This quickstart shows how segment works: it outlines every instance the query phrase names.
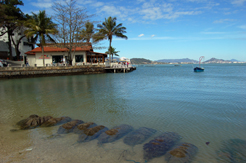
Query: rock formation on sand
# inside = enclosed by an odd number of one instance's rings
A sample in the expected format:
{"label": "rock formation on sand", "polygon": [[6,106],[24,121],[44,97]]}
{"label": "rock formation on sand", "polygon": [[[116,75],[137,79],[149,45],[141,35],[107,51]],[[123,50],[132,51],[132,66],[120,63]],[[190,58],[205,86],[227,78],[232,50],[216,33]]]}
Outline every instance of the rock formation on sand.
{"label": "rock formation on sand", "polygon": [[54,117],[49,116],[45,116],[41,117],[37,115],[33,114],[34,115],[30,115],[29,117],[18,122],[17,123],[16,125],[19,127],[21,128],[19,129],[30,129],[35,128],[41,125],[50,119]]}
{"label": "rock formation on sand", "polygon": [[85,142],[93,140],[97,138],[98,138],[99,135],[108,130],[108,128],[102,125],[98,125],[100,126],[96,126],[92,128],[86,129],[85,129],[83,133],[79,134],[79,137],[77,142]]}
{"label": "rock formation on sand", "polygon": [[181,138],[180,135],[174,132],[166,132],[164,133],[150,141],[149,143],[144,144],[143,148],[144,150],[144,158],[145,160],[149,160],[155,157],[158,157],[166,154],[166,152],[172,148],[180,139]]}
{"label": "rock formation on sand", "polygon": [[155,133],[157,131],[154,129],[143,127],[138,128],[140,129],[135,130],[127,135],[124,139],[125,140],[123,140],[125,144],[127,144],[131,146],[136,146],[134,145],[140,144],[142,143]]}
{"label": "rock formation on sand", "polygon": [[195,145],[188,143],[180,143],[180,144],[170,151],[165,155],[165,158],[168,163],[188,163],[192,162],[193,157],[197,154],[198,150],[198,149]]}
{"label": "rock formation on sand", "polygon": [[58,128],[57,134],[64,134],[72,132],[75,127],[80,124],[85,123],[81,120],[74,120],[69,122],[68,122],[64,124]]}
{"label": "rock formation on sand", "polygon": [[98,140],[98,144],[100,144],[112,142],[117,140],[121,138],[133,130],[133,127],[129,125],[123,124],[118,126],[117,126],[110,130],[108,130],[104,132],[99,136]]}

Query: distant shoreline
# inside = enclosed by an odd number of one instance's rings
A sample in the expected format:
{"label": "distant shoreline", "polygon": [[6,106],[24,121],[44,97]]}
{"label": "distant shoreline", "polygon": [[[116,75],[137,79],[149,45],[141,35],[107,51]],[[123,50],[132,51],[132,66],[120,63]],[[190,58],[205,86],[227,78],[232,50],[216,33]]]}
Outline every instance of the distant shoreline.
{"label": "distant shoreline", "polygon": [[[132,63],[135,65],[160,65],[164,64],[169,65],[167,64],[171,65],[175,65],[190,64],[200,64],[198,63],[166,63],[162,62],[164,63],[144,63],[138,64]],[[245,64],[246,62],[239,62],[237,63],[200,63],[203,64]]]}

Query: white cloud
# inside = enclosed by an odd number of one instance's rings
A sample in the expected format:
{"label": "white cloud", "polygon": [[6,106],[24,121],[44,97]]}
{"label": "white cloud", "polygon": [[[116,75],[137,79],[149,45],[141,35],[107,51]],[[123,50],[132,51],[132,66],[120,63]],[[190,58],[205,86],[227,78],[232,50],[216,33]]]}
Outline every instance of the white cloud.
{"label": "white cloud", "polygon": [[209,34],[207,35],[214,34],[225,34],[225,32],[200,32],[203,34]]}
{"label": "white cloud", "polygon": [[237,26],[242,29],[246,29],[246,25],[240,25],[242,26]]}
{"label": "white cloud", "polygon": [[105,4],[101,2],[98,2],[91,4],[95,7],[99,7],[104,5]]}
{"label": "white cloud", "polygon": [[245,1],[246,3],[246,0],[232,0],[232,4],[237,5],[243,5],[244,3]]}
{"label": "white cloud", "polygon": [[112,16],[113,17],[118,16],[122,17],[123,15],[121,13],[115,6],[111,5],[111,6],[106,5],[102,7],[99,11],[100,12],[105,12],[107,14]]}
{"label": "white cloud", "polygon": [[32,2],[31,4],[36,7],[43,8],[50,8],[52,5],[52,0],[39,0],[36,2]]}
{"label": "white cloud", "polygon": [[187,0],[185,1],[192,2],[198,2],[199,3],[207,1],[208,0]]}
{"label": "white cloud", "polygon": [[177,40],[182,38],[167,37],[140,37],[142,38],[138,37],[136,38],[130,38],[127,40]]}
{"label": "white cloud", "polygon": [[212,23],[222,23],[226,22],[237,21],[234,19],[219,19],[221,20],[216,20]]}
{"label": "white cloud", "polygon": [[151,37],[154,37],[156,35],[151,35]]}
{"label": "white cloud", "polygon": [[137,36],[140,37],[144,36],[144,34],[140,34],[140,35]]}

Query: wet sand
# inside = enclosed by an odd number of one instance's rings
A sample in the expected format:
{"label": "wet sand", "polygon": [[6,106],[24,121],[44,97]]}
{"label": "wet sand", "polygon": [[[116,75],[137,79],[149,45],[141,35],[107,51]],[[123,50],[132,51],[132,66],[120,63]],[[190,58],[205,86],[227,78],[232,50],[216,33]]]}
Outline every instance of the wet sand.
{"label": "wet sand", "polygon": [[[81,143],[77,143],[78,135],[73,133],[63,135],[52,138],[46,138],[53,133],[49,130],[55,131],[58,127],[43,128],[39,128],[28,130],[20,130],[15,132],[11,132],[10,129],[14,127],[2,124],[0,125],[1,129],[0,134],[1,138],[0,143],[1,141],[0,157],[2,158],[1,163],[28,162],[43,162],[64,163],[71,162],[75,163],[80,162],[97,163],[108,162],[106,163],[125,162],[132,162],[131,160],[138,162],[146,162],[143,158],[143,144],[137,145],[133,148],[123,143],[123,138],[117,141],[112,143],[107,143],[100,146],[97,145],[98,139],[89,142]],[[165,162],[164,157],[160,157],[152,160],[149,162]]]}

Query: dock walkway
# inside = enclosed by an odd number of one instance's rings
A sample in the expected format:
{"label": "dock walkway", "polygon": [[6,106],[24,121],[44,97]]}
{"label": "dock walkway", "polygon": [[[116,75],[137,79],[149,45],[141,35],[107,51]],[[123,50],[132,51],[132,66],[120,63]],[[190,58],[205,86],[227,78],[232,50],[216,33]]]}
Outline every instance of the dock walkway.
{"label": "dock walkway", "polygon": [[109,73],[124,73],[131,72],[137,69],[135,68],[137,67],[133,67],[131,64],[127,65],[116,64],[114,65],[110,66],[112,67],[105,67],[106,72]]}

